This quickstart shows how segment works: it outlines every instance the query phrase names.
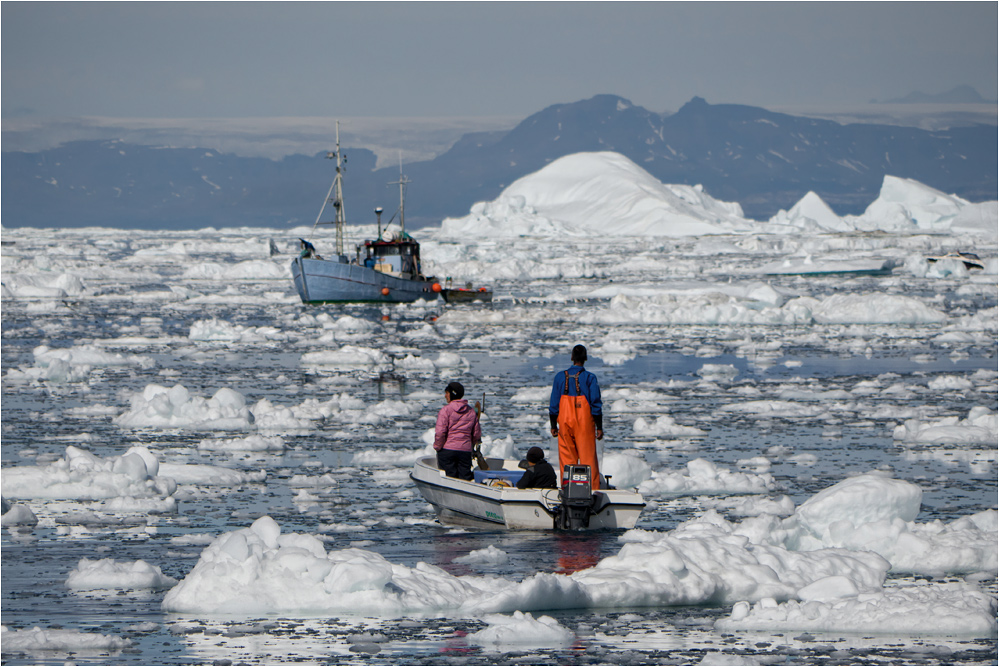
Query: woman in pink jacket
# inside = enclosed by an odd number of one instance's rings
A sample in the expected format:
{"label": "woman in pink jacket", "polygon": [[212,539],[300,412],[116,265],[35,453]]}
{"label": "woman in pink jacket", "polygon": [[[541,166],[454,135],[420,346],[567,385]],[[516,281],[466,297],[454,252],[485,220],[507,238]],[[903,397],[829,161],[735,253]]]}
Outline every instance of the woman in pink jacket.
{"label": "woman in pink jacket", "polygon": [[473,443],[481,442],[481,430],[478,418],[474,410],[463,397],[464,389],[460,383],[452,382],[447,385],[444,394],[446,404],[438,413],[435,432],[434,448],[437,452],[438,467],[445,471],[446,475],[471,481],[474,477],[471,471]]}

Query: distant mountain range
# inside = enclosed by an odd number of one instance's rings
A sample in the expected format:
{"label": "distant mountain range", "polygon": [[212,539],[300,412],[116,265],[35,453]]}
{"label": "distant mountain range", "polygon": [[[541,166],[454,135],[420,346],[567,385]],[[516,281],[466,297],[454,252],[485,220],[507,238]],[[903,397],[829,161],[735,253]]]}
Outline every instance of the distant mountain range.
{"label": "distant mountain range", "polygon": [[[406,164],[405,173],[411,181],[406,202],[407,224],[413,228],[466,214],[473,203],[494,199],[508,184],[567,154],[611,150],[625,155],[664,183],[702,185],[712,197],[741,204],[747,217],[762,220],[792,206],[809,191],[816,192],[839,214],[859,214],[876,198],[885,174],[908,178],[973,201],[997,200],[996,125],[975,125],[939,131],[885,125],[849,124],[777,113],[751,106],[710,104],[696,97],[673,114],[654,113],[617,96],[602,95],[578,102],[551,106],[525,119],[511,130],[466,134],[447,151],[430,160]],[[200,148],[157,148],[115,141],[74,141],[40,152],[4,152],[2,156],[2,222],[4,226],[67,227],[90,226],[177,229],[213,227],[312,225],[333,175],[332,163],[317,156],[292,155],[281,160],[237,156]],[[376,169],[375,154],[364,147],[346,148],[345,209],[349,222],[374,222],[373,207],[384,206],[386,221],[396,207],[398,167]]]}

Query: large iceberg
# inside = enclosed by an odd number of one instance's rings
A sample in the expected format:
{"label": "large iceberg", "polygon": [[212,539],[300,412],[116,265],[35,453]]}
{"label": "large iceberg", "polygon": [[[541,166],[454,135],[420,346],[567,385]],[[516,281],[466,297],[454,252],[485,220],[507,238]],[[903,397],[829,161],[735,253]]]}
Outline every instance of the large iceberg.
{"label": "large iceberg", "polygon": [[629,159],[615,152],[574,153],[558,159],[539,171],[520,178],[503,191],[496,201],[474,204],[469,215],[458,219],[445,219],[441,228],[443,237],[474,235],[505,236],[570,234],[575,235],[682,236],[750,231],[752,223],[744,218],[740,205],[714,199],[699,186],[663,184]]}
{"label": "large iceberg", "polygon": [[900,233],[936,233],[950,231],[996,238],[999,213],[996,202],[972,203],[955,195],[949,195],[913,180],[886,175],[878,197],[861,216],[839,216],[815,192],[807,192],[789,211],[781,210],[768,221],[755,221],[745,218],[740,204],[713,199],[700,185],[664,184],[623,155],[611,151],[569,154],[511,184],[493,201],[475,203],[466,217],[445,219],[436,235],[439,239],[526,236],[634,236],[685,237],[718,234],[774,233],[778,234],[886,231]]}

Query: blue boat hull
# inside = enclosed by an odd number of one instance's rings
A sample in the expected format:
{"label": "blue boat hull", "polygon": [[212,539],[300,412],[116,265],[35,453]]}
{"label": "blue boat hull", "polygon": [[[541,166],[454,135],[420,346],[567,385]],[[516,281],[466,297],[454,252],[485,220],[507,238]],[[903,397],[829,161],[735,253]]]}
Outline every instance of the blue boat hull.
{"label": "blue boat hull", "polygon": [[321,259],[297,257],[293,262],[291,268],[295,286],[303,303],[312,304],[345,302],[381,302],[388,303],[411,302],[421,299],[435,300],[438,295],[433,289],[434,280],[411,280],[388,275],[364,266]]}

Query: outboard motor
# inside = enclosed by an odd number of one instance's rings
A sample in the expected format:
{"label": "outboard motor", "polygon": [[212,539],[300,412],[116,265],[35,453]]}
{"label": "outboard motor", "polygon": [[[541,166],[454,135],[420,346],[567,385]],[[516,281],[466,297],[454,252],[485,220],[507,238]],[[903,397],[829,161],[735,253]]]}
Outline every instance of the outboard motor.
{"label": "outboard motor", "polygon": [[591,483],[591,470],[589,466],[568,464],[563,467],[562,485],[559,493],[560,505],[558,513],[555,518],[556,528],[566,530],[577,530],[587,528],[589,524],[589,517],[592,512],[593,498]]}

